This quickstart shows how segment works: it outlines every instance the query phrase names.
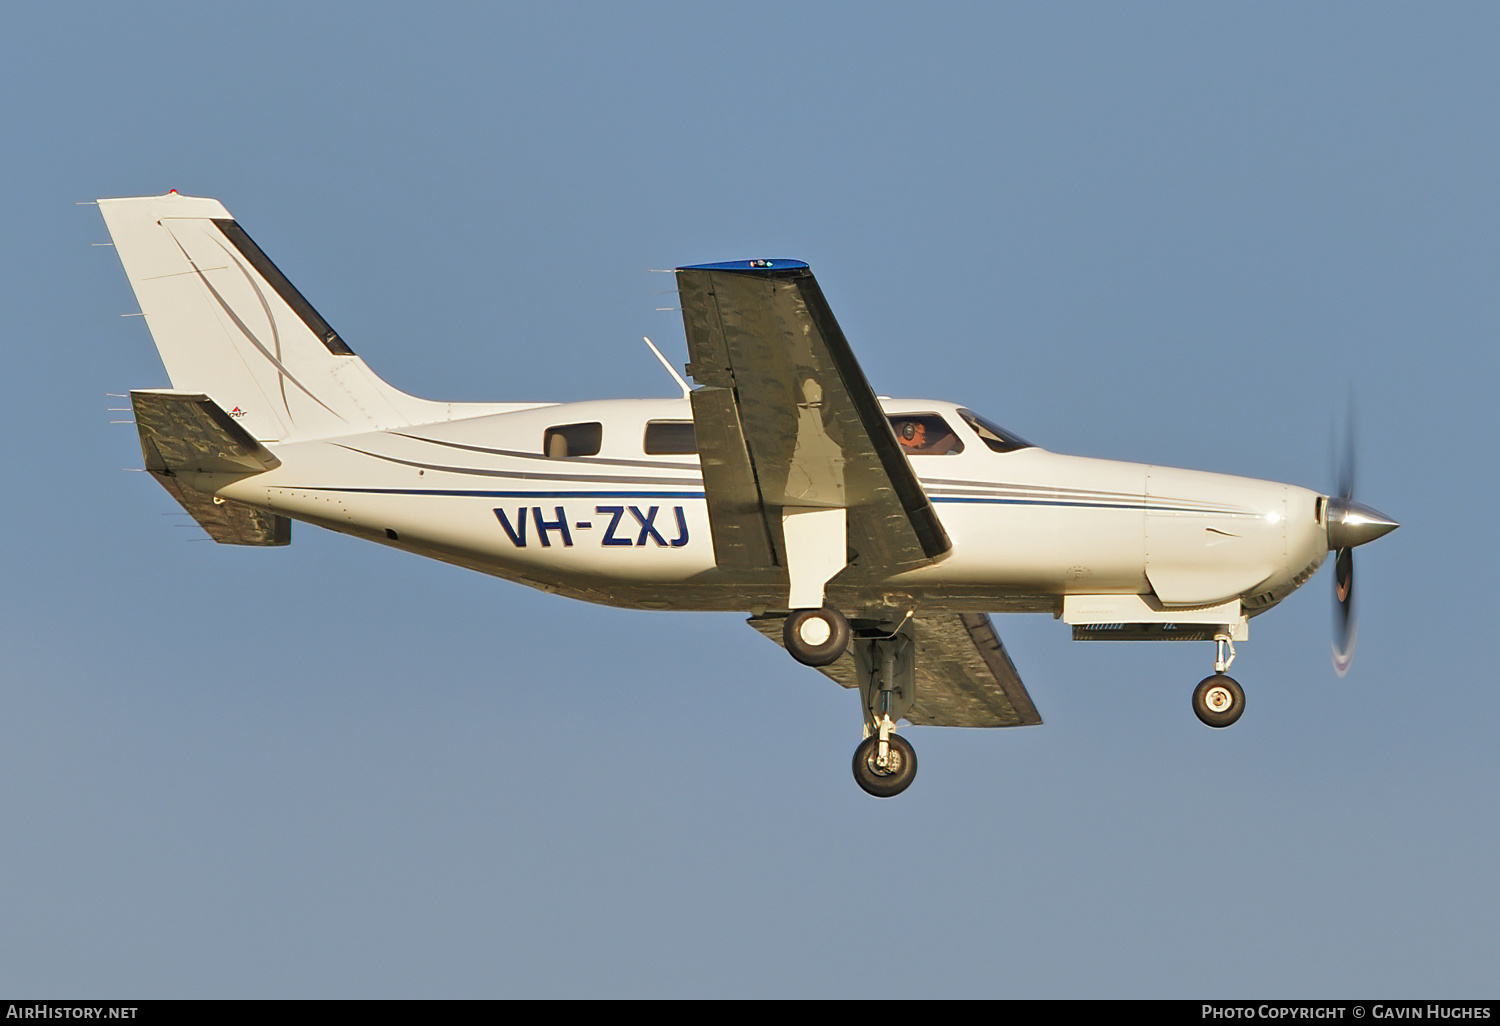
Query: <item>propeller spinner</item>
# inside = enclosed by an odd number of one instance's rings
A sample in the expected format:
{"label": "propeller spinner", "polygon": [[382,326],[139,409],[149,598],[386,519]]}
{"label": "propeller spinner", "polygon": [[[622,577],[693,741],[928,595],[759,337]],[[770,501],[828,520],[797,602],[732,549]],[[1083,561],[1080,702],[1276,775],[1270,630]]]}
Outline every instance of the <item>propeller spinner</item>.
{"label": "propeller spinner", "polygon": [[1372,508],[1353,501],[1354,477],[1354,449],[1351,430],[1347,435],[1338,474],[1338,496],[1328,499],[1326,518],[1329,551],[1335,552],[1335,602],[1333,656],[1334,669],[1339,677],[1345,676],[1351,664],[1358,631],[1358,625],[1354,602],[1354,577],[1353,548],[1378,538],[1400,526],[1397,522]]}

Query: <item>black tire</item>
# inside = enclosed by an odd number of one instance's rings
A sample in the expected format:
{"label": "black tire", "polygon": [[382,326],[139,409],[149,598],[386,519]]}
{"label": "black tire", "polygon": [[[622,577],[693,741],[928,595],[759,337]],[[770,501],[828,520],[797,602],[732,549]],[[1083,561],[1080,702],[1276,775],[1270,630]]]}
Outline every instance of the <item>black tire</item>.
{"label": "black tire", "polygon": [[784,620],[784,640],[787,651],[798,661],[809,666],[819,667],[829,665],[842,656],[847,649],[851,638],[851,630],[847,620],[837,609],[826,608],[795,610]]}
{"label": "black tire", "polygon": [[891,734],[889,738],[888,770],[880,771],[875,765],[879,741],[877,736],[868,737],[858,746],[854,755],[852,767],[855,780],[863,790],[875,797],[884,798],[892,797],[904,791],[914,779],[917,769],[917,759],[912,745],[899,735]]}
{"label": "black tire", "polygon": [[1238,720],[1244,711],[1245,701],[1244,692],[1236,680],[1224,674],[1217,673],[1202,680],[1195,689],[1192,696],[1192,705],[1195,715],[1206,725],[1217,728],[1228,727]]}

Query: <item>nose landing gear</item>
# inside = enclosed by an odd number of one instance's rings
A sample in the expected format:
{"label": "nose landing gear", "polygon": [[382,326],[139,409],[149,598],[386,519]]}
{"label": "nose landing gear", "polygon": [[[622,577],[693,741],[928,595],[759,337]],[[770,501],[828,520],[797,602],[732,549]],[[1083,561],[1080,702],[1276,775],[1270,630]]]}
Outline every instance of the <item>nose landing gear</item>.
{"label": "nose landing gear", "polygon": [[1215,673],[1202,680],[1193,691],[1192,705],[1195,715],[1206,725],[1217,728],[1230,726],[1240,718],[1245,706],[1245,696],[1240,684],[1225,672],[1235,659],[1232,639],[1225,632],[1215,635],[1216,649]]}
{"label": "nose landing gear", "polygon": [[1238,720],[1243,711],[1245,700],[1242,688],[1231,676],[1217,673],[1206,678],[1197,685],[1192,696],[1193,711],[1204,724],[1218,728],[1227,727]]}

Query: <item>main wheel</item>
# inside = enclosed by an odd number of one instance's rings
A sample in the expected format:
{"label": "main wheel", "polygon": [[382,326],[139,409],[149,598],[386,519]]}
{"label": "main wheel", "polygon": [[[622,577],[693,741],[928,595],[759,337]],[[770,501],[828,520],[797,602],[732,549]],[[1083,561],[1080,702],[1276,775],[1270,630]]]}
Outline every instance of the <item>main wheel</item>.
{"label": "main wheel", "polygon": [[1206,678],[1197,685],[1192,696],[1193,711],[1204,724],[1218,728],[1226,727],[1236,722],[1244,711],[1245,697],[1242,688],[1233,678],[1220,672]]}
{"label": "main wheel", "polygon": [[847,650],[851,637],[851,630],[847,620],[838,610],[826,608],[794,610],[784,621],[784,640],[787,651],[797,660],[806,665],[818,667],[832,664]]}
{"label": "main wheel", "polygon": [[853,774],[860,787],[869,794],[882,798],[895,796],[905,790],[916,776],[917,762],[913,746],[899,735],[891,734],[889,738],[887,765],[883,770],[876,765],[879,741],[878,736],[872,736],[864,740],[857,748],[853,758]]}

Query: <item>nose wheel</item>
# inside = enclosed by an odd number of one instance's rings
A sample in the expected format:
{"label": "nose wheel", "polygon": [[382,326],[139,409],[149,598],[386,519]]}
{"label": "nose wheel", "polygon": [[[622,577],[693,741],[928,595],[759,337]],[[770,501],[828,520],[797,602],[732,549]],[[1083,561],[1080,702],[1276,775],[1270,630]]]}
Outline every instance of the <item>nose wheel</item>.
{"label": "nose wheel", "polygon": [[1227,727],[1236,722],[1243,713],[1245,702],[1244,692],[1238,682],[1225,673],[1234,660],[1234,647],[1232,637],[1225,631],[1215,635],[1216,650],[1215,673],[1201,681],[1192,694],[1192,705],[1195,715],[1206,725],[1217,728]]}
{"label": "nose wheel", "polygon": [[1226,674],[1216,673],[1206,678],[1197,685],[1192,696],[1193,711],[1202,722],[1211,727],[1221,728],[1229,726],[1239,719],[1244,709],[1245,702],[1244,693],[1238,682]]}

